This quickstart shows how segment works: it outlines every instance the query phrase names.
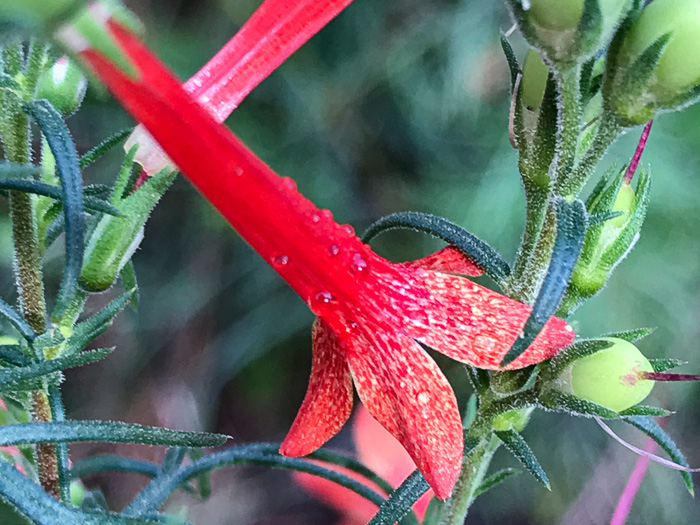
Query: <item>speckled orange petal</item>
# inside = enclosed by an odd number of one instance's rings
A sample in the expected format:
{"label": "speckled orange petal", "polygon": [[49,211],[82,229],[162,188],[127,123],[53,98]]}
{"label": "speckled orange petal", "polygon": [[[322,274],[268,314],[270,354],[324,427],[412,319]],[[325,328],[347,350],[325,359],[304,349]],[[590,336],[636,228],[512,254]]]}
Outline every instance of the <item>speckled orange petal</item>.
{"label": "speckled orange petal", "polygon": [[323,321],[317,319],[313,326],[312,369],[306,396],[291,428],[280,448],[282,454],[288,456],[301,456],[309,454],[324,444],[340,430],[349,417],[352,410],[353,400],[352,382],[344,351],[335,335]]}
{"label": "speckled orange petal", "polygon": [[450,496],[460,472],[463,447],[462,425],[456,399],[451,387],[437,365],[414,340],[398,333],[389,334],[383,331],[369,328],[362,335],[347,342],[346,350],[348,360],[359,396],[370,414],[401,443],[440,499],[444,499]]}
{"label": "speckled orange petal", "polygon": [[449,245],[427,256],[416,260],[398,264],[406,268],[420,268],[440,272],[474,277],[483,275],[484,271],[454,246]]}
{"label": "speckled orange petal", "polygon": [[[428,304],[423,307],[428,319],[409,319],[406,329],[409,334],[439,352],[459,361],[481,368],[497,370],[500,362],[520,333],[531,311],[530,307],[477,284],[467,279],[441,273],[425,271],[418,277],[430,293]],[[551,358],[575,339],[575,333],[563,319],[552,317],[525,353],[505,368],[510,369],[522,368]]]}

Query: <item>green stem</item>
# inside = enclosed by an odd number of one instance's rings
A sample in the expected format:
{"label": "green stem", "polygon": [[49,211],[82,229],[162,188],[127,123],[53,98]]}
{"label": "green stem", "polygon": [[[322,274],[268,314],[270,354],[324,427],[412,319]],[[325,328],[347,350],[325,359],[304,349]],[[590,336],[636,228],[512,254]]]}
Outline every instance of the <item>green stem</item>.
{"label": "green stem", "polygon": [[470,450],[465,452],[462,465],[462,471],[451,498],[446,501],[438,525],[462,525],[474,500],[476,491],[483,481],[490,465],[491,461],[501,442],[495,435],[490,432],[479,440],[477,445]]}
{"label": "green stem", "polygon": [[[27,321],[38,335],[46,331],[46,306],[43,285],[43,280],[33,195],[21,192],[10,192],[9,196],[15,256],[15,271],[20,307]],[[6,156],[9,161],[24,164],[31,162],[31,137],[28,118],[17,106],[8,119],[3,138],[5,145]],[[40,483],[46,492],[59,499],[62,493],[59,465],[62,461],[67,465],[67,459],[61,459],[55,444],[43,443],[36,446],[37,463]],[[32,393],[32,412],[34,420],[43,421],[52,421],[53,417],[52,405],[56,404],[47,387]],[[21,69],[22,61],[21,43],[7,48],[4,54],[6,68],[12,71]],[[44,46],[33,46],[29,62],[32,68],[41,69],[45,52]],[[28,75],[32,91],[35,78],[34,70],[30,68]]]}
{"label": "green stem", "polygon": [[[60,499],[66,503],[70,503],[70,470],[68,444],[64,443],[60,443],[55,446],[55,450],[57,477]],[[62,396],[58,381],[48,386],[48,397],[52,416],[54,421],[65,421],[65,411],[63,403]]]}
{"label": "green stem", "polygon": [[28,56],[25,80],[25,100],[29,101],[33,100],[35,92],[36,85],[41,74],[45,69],[48,48],[46,44],[35,39],[31,42]]}
{"label": "green stem", "polygon": [[579,193],[599,162],[613,142],[619,137],[623,130],[619,123],[606,112],[604,112],[595,135],[591,143],[578,163],[569,172],[563,173],[555,180],[554,190],[555,194],[560,195],[568,199],[572,199]]}
{"label": "green stem", "polygon": [[555,172],[551,174],[551,179],[555,182],[571,171],[575,162],[579,135],[581,126],[582,110],[580,95],[580,66],[575,66],[558,74],[557,83],[559,94],[557,123],[558,129],[554,168]]}

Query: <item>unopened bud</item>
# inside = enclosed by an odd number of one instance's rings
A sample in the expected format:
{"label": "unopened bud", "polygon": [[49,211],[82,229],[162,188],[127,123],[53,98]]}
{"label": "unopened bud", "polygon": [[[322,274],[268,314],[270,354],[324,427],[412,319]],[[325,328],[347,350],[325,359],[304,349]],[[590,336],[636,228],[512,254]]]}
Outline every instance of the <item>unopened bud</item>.
{"label": "unopened bud", "polygon": [[61,57],[55,64],[40,76],[37,86],[37,98],[45,98],[66,117],[72,114],[80,107],[87,88],[87,81],[78,67],[66,57]]}

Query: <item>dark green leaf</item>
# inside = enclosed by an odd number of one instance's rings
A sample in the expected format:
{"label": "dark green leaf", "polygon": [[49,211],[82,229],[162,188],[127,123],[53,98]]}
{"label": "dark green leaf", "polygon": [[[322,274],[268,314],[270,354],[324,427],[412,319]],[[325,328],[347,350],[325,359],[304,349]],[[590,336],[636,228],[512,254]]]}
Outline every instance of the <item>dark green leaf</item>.
{"label": "dark green leaf", "polygon": [[31,363],[24,349],[20,345],[0,345],[0,359],[12,366],[23,366]]}
{"label": "dark green leaf", "polygon": [[139,291],[137,279],[133,263],[131,260],[125,264],[120,273],[123,290],[132,290],[130,298],[130,306],[134,311],[138,311],[139,299]]}
{"label": "dark green leaf", "polygon": [[62,197],[65,227],[65,263],[62,280],[53,314],[53,319],[60,319],[78,289],[78,280],[83,259],[85,225],[82,192],[82,177],[75,145],[61,114],[44,98],[25,105],[25,111],[38,123],[55,159],[62,189]]}
{"label": "dark green leaf", "polygon": [[[26,192],[53,198],[60,202],[63,198],[63,191],[61,187],[52,185],[44,182],[31,179],[0,179],[0,189]],[[102,199],[90,196],[84,196],[84,204],[86,209],[95,212],[99,212],[117,216],[123,215],[120,210],[106,201]]]}
{"label": "dark green leaf", "polygon": [[608,212],[603,212],[591,214],[589,217],[589,226],[597,225],[613,219],[623,215],[623,212],[619,211],[612,211]]}
{"label": "dark green leaf", "polygon": [[81,169],[83,169],[98,159],[110,150],[128,137],[133,130],[133,128],[128,128],[117,132],[104,140],[84,154],[80,159],[79,164]]}
{"label": "dark green leaf", "polygon": [[673,414],[673,412],[661,408],[649,406],[641,405],[636,405],[620,412],[619,414],[622,416],[640,416],[661,417],[665,417]]}
{"label": "dark green leaf", "polygon": [[465,369],[467,373],[468,378],[472,386],[476,392],[480,394],[484,392],[489,388],[490,382],[490,377],[489,373],[485,370],[476,368],[465,364]]}
{"label": "dark green leaf", "polygon": [[638,57],[627,69],[620,83],[619,90],[620,93],[628,93],[632,96],[644,92],[649,80],[653,75],[671,37],[670,32],[661,36],[642,52]]}
{"label": "dark green leaf", "polygon": [[510,73],[511,83],[511,92],[514,91],[518,76],[520,73],[520,67],[517,58],[505,34],[501,32],[500,39],[501,46],[507,61]]}
{"label": "dark green leaf", "polygon": [[32,341],[38,336],[31,327],[16,310],[7,303],[0,299],[0,315],[10,322],[26,340]]}
{"label": "dark green leaf", "polygon": [[507,468],[498,471],[484,480],[475,491],[473,497],[475,499],[492,488],[493,488],[512,476],[520,474],[521,471],[511,468]]}
{"label": "dark green leaf", "polygon": [[382,504],[378,512],[367,525],[391,525],[397,522],[410,513],[412,508],[415,503],[430,487],[420,472],[416,470],[394,491],[386,502]]}
{"label": "dark green leaf", "polygon": [[40,168],[31,164],[19,164],[6,161],[0,161],[0,183],[5,179],[19,178],[20,179],[30,179],[35,175],[40,174]]}
{"label": "dark green leaf", "polygon": [[589,356],[613,346],[614,342],[604,339],[583,339],[585,340],[576,341],[554,357],[544,369],[542,372],[542,377],[544,381],[554,381],[570,364],[579,359]]}
{"label": "dark green leaf", "polygon": [[256,443],[241,446],[205,456],[201,459],[180,467],[177,471],[163,474],[152,481],[131,503],[123,513],[129,516],[140,516],[156,510],[162,503],[177,487],[180,483],[196,477],[201,473],[228,466],[250,464],[261,465],[306,472],[325,478],[351,490],[379,506],[384,502],[384,498],[364,484],[334,470],[323,467],[300,458],[291,458],[282,456],[277,453],[279,444]]}
{"label": "dark green leaf", "polygon": [[368,242],[381,233],[395,229],[410,229],[435,236],[453,245],[457,248],[498,283],[503,282],[512,271],[503,257],[486,243],[465,229],[444,218],[421,212],[402,212],[388,215],[373,223],[365,232],[362,237],[364,242]]}
{"label": "dark green leaf", "polygon": [[125,307],[132,293],[129,291],[113,300],[102,310],[86,320],[79,323],[74,327],[72,335],[69,338],[67,343],[69,350],[74,352],[81,350],[90,342],[105,332],[112,324],[115,318]]}
{"label": "dark green leaf", "polygon": [[617,419],[620,415],[614,411],[596,403],[567,394],[556,391],[549,391],[541,396],[540,400],[543,406],[550,409],[566,413],[573,416],[592,417],[597,417],[609,419]]}
{"label": "dark green leaf", "polygon": [[187,447],[171,447],[166,453],[161,467],[162,471],[166,472],[170,472],[175,470],[179,467],[186,456],[188,451]]}
{"label": "dark green leaf", "polygon": [[555,314],[568,285],[571,274],[578,259],[584,241],[587,225],[587,214],[583,203],[579,200],[569,202],[563,199],[558,199],[556,203],[557,227],[557,232],[551,260],[531,313],[520,335],[499,365],[504,367],[516,360],[527,349],[537,336],[551,316]]}
{"label": "dark green leaf", "polygon": [[676,368],[684,365],[689,362],[681,360],[675,359],[669,359],[663,358],[661,359],[649,359],[650,362],[655,372],[662,372]]}
{"label": "dark green leaf", "polygon": [[219,434],[178,431],[167,429],[120,422],[84,420],[86,421],[41,422],[14,424],[0,427],[0,446],[32,444],[42,442],[86,442],[138,443],[159,446],[175,446],[204,447],[217,446],[226,442],[227,436]]}
{"label": "dark green leaf", "polygon": [[602,336],[601,337],[613,338],[622,339],[631,343],[634,343],[652,334],[657,328],[638,328],[640,329],[635,329],[617,332],[609,333]]}
{"label": "dark green leaf", "polygon": [[518,432],[511,430],[494,431],[497,437],[502,441],[504,445],[526,468],[531,474],[549,490],[551,490],[550,483],[546,474],[533,452],[527,443]]}
{"label": "dark green leaf", "polygon": [[[674,462],[685,467],[689,466],[685,457],[673,440],[657,423],[648,417],[631,416],[622,418],[623,421],[635,427],[643,432],[655,441],[669,456]],[[692,477],[689,472],[679,471],[683,479],[690,494],[694,496],[694,486]]]}
{"label": "dark green leaf", "polygon": [[5,368],[0,371],[0,392],[6,392],[16,390],[23,390],[26,388],[18,388],[23,382],[42,377],[57,371],[84,365],[98,361],[106,357],[112,352],[113,348],[86,351],[20,367]]}

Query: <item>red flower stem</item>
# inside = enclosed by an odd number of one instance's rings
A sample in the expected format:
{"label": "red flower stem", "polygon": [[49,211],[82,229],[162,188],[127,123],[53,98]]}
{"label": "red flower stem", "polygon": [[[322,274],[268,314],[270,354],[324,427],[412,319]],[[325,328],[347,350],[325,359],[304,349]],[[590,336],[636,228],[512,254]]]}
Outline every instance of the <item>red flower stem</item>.
{"label": "red flower stem", "polygon": [[[637,461],[635,466],[621,495],[610,522],[610,525],[624,525],[626,522],[637,494],[651,462],[650,458],[645,456],[640,456]],[[645,442],[644,450],[650,453],[654,453],[657,447],[656,442],[649,438]]]}
{"label": "red flower stem", "polygon": [[668,382],[699,381],[700,381],[700,375],[684,374],[669,373],[657,372],[642,372],[640,375],[641,378],[645,380],[650,380]]}
{"label": "red flower stem", "polygon": [[651,128],[653,124],[653,120],[649,120],[644,127],[633,157],[629,165],[623,181],[630,184],[636,171],[647,143]]}
{"label": "red flower stem", "polygon": [[[214,122],[207,112],[184,91],[177,80],[140,41],[111,18],[104,24],[107,30],[139,73],[133,79],[116,64],[93,48],[79,50],[79,55],[88,63],[133,116],[142,123],[171,156],[182,171],[239,233],[307,302],[319,316],[327,303],[335,303],[334,311],[356,302],[361,285],[352,271],[353,262],[372,262],[374,274],[385,274],[401,281],[401,274],[392,270],[392,264],[377,256],[356,237],[350,226],[341,226],[332,220],[330,212],[318,208],[296,190],[294,181],[277,175],[225,127]],[[376,283],[366,279],[362,282],[369,287]]]}

